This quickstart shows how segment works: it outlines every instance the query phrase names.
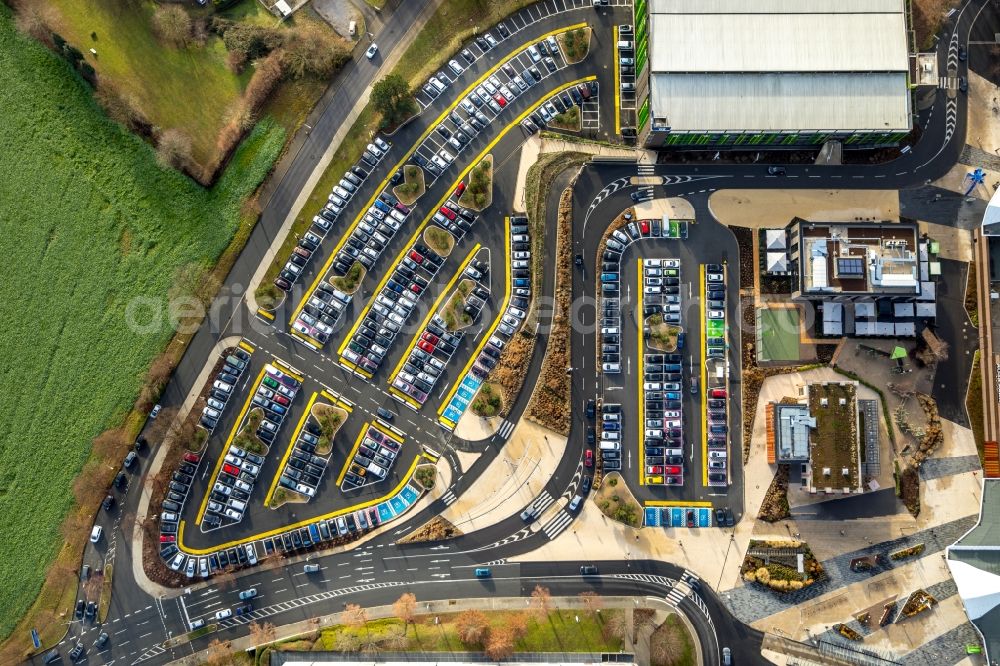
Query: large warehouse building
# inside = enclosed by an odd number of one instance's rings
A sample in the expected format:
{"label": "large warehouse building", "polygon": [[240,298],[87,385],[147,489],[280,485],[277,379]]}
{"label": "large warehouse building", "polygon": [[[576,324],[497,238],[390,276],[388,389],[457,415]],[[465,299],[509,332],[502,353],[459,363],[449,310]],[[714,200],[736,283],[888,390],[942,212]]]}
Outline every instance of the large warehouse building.
{"label": "large warehouse building", "polygon": [[911,98],[908,82],[909,65],[904,0],[641,0],[637,1],[636,51],[639,137],[646,147],[706,148],[797,148],[820,145],[829,140],[841,140],[845,148],[866,148],[897,144],[911,129]]}

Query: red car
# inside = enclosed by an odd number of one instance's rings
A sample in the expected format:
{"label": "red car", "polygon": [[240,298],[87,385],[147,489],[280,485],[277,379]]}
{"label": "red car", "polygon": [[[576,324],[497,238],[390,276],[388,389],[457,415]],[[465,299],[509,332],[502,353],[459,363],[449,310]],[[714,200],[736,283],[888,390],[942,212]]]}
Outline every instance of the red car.
{"label": "red car", "polygon": [[272,400],[284,406],[290,405],[290,401],[287,397],[280,395],[275,395]]}
{"label": "red car", "polygon": [[696,524],[695,519],[695,512],[692,510],[687,510],[687,527],[695,527]]}
{"label": "red car", "polygon": [[498,93],[493,96],[494,99],[501,108],[505,107],[508,101],[500,94]]}
{"label": "red car", "polygon": [[589,449],[585,451],[584,462],[585,467],[589,468],[593,467],[594,461],[594,455],[592,450]]}
{"label": "red car", "polygon": [[460,197],[463,193],[467,185],[463,182],[459,184],[455,190],[454,195],[456,198]]}
{"label": "red car", "polygon": [[[443,205],[439,210],[444,216],[450,220],[456,220],[456,213],[450,209]],[[461,186],[464,187],[464,184]]]}
{"label": "red car", "polygon": [[678,466],[666,466],[664,473],[668,475],[681,475],[681,468]]}
{"label": "red car", "polygon": [[434,346],[425,340],[420,340],[418,343],[418,347],[429,354],[434,352],[435,348]]}
{"label": "red car", "polygon": [[189,453],[185,453],[183,457],[184,461],[192,463],[198,463],[200,459],[200,455],[192,452],[187,452]]}
{"label": "red car", "polygon": [[643,219],[640,223],[640,230],[643,235],[648,235],[650,231],[649,221]]}
{"label": "red car", "polygon": [[160,543],[170,543],[175,542],[175,535],[161,534],[160,539]]}
{"label": "red car", "polygon": [[658,465],[652,466],[647,466],[646,470],[647,474],[663,474],[663,467]]}
{"label": "red car", "polygon": [[240,470],[234,466],[226,462],[223,467],[224,472],[233,476],[239,476]]}
{"label": "red car", "polygon": [[415,294],[419,294],[422,292],[423,288],[418,284],[414,282],[410,285],[409,289],[415,293]]}
{"label": "red car", "polygon": [[409,257],[415,262],[419,264],[422,264],[424,260],[424,256],[415,250],[411,250],[409,253]]}
{"label": "red car", "polygon": [[429,331],[425,331],[421,336],[423,340],[425,340],[431,344],[435,345],[439,342],[439,338],[435,335]]}

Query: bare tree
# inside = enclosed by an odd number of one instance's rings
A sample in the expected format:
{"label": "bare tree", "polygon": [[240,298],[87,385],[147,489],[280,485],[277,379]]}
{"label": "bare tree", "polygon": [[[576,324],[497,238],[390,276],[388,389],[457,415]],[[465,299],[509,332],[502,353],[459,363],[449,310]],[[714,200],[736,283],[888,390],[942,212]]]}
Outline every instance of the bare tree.
{"label": "bare tree", "polygon": [[345,631],[343,630],[337,633],[334,643],[335,650],[342,652],[355,652],[359,650],[361,643],[360,639],[355,631]]}
{"label": "bare tree", "polygon": [[490,631],[490,624],[485,614],[477,610],[473,610],[464,613],[459,616],[456,622],[456,628],[459,639],[466,645],[483,645]]}
{"label": "bare tree", "polygon": [[395,616],[404,622],[404,630],[414,619],[416,615],[416,606],[417,602],[414,594],[409,592],[401,595],[399,599],[393,604],[393,608]]}
{"label": "bare tree", "polygon": [[513,635],[509,628],[505,626],[501,626],[491,630],[485,647],[485,651],[488,657],[493,660],[503,660],[508,658],[513,654],[515,642]]}
{"label": "bare tree", "polygon": [[513,614],[508,617],[506,625],[510,631],[515,641],[523,638],[527,635],[528,629],[528,622],[529,618],[526,612],[519,612]]}
{"label": "bare tree", "polygon": [[393,625],[389,629],[383,638],[383,644],[387,649],[400,651],[404,650],[409,646],[409,641],[407,637],[405,626]]}
{"label": "bare tree", "polygon": [[341,65],[348,59],[350,53],[345,43],[328,30],[315,23],[306,23],[295,28],[285,40],[283,58],[286,72],[295,78],[300,78],[308,74],[321,78],[329,77]]}
{"label": "bare tree", "polygon": [[163,131],[159,139],[157,147],[157,160],[160,165],[166,168],[180,169],[191,162],[191,140],[183,131],[174,128]]}
{"label": "bare tree", "polygon": [[603,606],[602,598],[597,592],[588,590],[578,594],[578,596],[585,606],[587,610],[592,612],[601,609]]}
{"label": "bare tree", "polygon": [[683,655],[685,644],[681,630],[676,624],[665,622],[653,632],[650,638],[649,646],[650,652],[650,663],[655,666],[668,666],[678,661]]}
{"label": "bare tree", "polygon": [[125,93],[107,79],[102,79],[95,94],[95,98],[108,116],[131,131],[135,131],[148,124],[142,112],[137,96],[131,93]]}
{"label": "bare tree", "polygon": [[208,646],[204,666],[222,666],[232,663],[232,653],[231,646],[228,642],[224,643],[218,639],[213,639]]}
{"label": "bare tree", "polygon": [[344,624],[355,630],[364,628],[367,636],[369,634],[367,625],[368,619],[366,609],[356,604],[347,604],[342,616]]}
{"label": "bare tree", "polygon": [[252,622],[249,626],[249,633],[254,646],[260,646],[265,645],[274,641],[276,636],[275,628],[273,624],[267,622],[260,624],[256,622]]}
{"label": "bare tree", "polygon": [[602,633],[608,638],[617,638],[623,640],[626,638],[627,628],[627,622],[623,611],[619,610],[608,614],[602,628]]}
{"label": "bare tree", "polygon": [[52,47],[52,27],[58,20],[58,11],[47,2],[36,0],[23,0],[14,4],[16,11],[15,23],[18,30],[47,45]]}
{"label": "bare tree", "polygon": [[551,594],[549,588],[537,584],[531,594],[532,604],[536,612],[541,616],[547,615],[551,607]]}
{"label": "bare tree", "polygon": [[192,28],[192,21],[190,15],[180,6],[176,4],[157,5],[152,18],[154,30],[163,39],[177,46],[184,46],[191,34]]}

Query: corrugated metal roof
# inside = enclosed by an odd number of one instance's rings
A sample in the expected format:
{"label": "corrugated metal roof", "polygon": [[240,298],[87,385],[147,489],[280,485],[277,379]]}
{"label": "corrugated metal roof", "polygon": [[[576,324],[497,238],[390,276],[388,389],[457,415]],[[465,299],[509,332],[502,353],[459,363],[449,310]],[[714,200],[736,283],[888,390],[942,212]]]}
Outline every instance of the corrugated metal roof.
{"label": "corrugated metal roof", "polygon": [[856,13],[903,12],[904,8],[903,0],[796,0],[792,3],[788,0],[754,0],[750,3],[746,0],[649,0],[650,13],[678,14],[701,13],[708,14],[747,13]]}
{"label": "corrugated metal roof", "polygon": [[910,115],[909,97],[905,73],[855,74],[655,74],[651,75],[650,98],[652,116],[664,119],[673,131],[718,131],[847,130],[908,131]]}
{"label": "corrugated metal roof", "polygon": [[851,14],[724,14],[650,15],[650,72],[830,72],[908,71],[908,61],[904,15],[899,13]]}

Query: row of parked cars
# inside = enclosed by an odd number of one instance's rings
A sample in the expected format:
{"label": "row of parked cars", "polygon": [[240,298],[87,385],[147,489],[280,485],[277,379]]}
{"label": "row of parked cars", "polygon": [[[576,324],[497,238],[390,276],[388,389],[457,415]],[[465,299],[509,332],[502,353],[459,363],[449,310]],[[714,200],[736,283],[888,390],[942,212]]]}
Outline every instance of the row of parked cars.
{"label": "row of parked cars", "polygon": [[[682,356],[678,353],[649,353],[644,355],[643,364],[644,380],[643,389],[644,411],[644,472],[647,484],[658,485],[683,485],[684,462],[682,389],[683,371]],[[692,387],[695,380],[692,376]]]}
{"label": "row of parked cars", "polygon": [[342,354],[343,359],[370,374],[375,373],[388,353],[389,349],[421,295],[444,263],[445,259],[420,242],[414,244],[395,268],[383,289],[375,296],[356,331]]}
{"label": "row of parked cars", "polygon": [[324,457],[316,454],[319,439],[322,435],[321,429],[310,417],[304,425],[284,466],[279,472],[279,485],[285,488],[310,498],[314,497],[329,460],[329,455]]}
{"label": "row of parked cars", "polygon": [[384,480],[395,461],[400,451],[400,442],[373,425],[369,424],[349,466],[348,471],[341,485],[342,490],[349,490]]}
{"label": "row of parked cars", "polygon": [[198,468],[201,458],[200,454],[193,452],[186,452],[178,469],[174,472],[168,485],[167,492],[162,504],[159,524],[160,530],[160,554],[163,560],[170,564],[179,552],[176,542],[176,537],[178,529],[178,518],[182,511]]}
{"label": "row of parked cars", "polygon": [[[391,386],[414,400],[422,406],[427,400],[428,396],[464,337],[464,333],[460,331],[455,332],[449,331],[440,315],[435,313],[417,339],[406,360],[392,381]],[[476,290],[483,290],[480,285]]]}
{"label": "row of parked cars", "polygon": [[[225,522],[235,523],[241,521],[247,509],[250,495],[264,460],[262,456],[231,445],[225,455],[223,464],[212,486],[206,511],[202,520],[202,529],[218,527]],[[265,368],[265,374],[251,399],[253,409],[259,409],[264,414],[254,435],[269,446],[274,440],[277,432],[288,413],[300,385],[298,380],[269,363]]]}
{"label": "row of parked cars", "polygon": [[303,274],[309,261],[355,194],[390,149],[390,143],[376,136],[363,152],[360,162],[349,169],[328,196],[328,202],[313,218],[310,230],[300,239],[274,283],[279,288],[287,293]]}
{"label": "row of parked cars", "polygon": [[566,112],[574,106],[582,107],[584,102],[598,93],[598,81],[590,81],[574,86],[570,86],[554,94],[521,122],[522,127],[530,133],[534,133],[547,126],[556,116]]}
{"label": "row of parked cars", "polygon": [[199,423],[211,433],[217,425],[222,413],[227,405],[234,388],[240,377],[249,365],[251,354],[243,348],[235,347],[225,358],[222,369],[217,374],[206,400]]}
{"label": "row of parked cars", "polygon": [[[620,403],[602,403],[601,408],[601,438],[599,444],[602,466],[605,471],[621,470],[621,457],[622,449],[621,442],[622,420],[622,412]],[[588,440],[592,438],[593,428],[588,428]]]}
{"label": "row of parked cars", "polygon": [[726,486],[728,482],[728,404],[726,390],[729,369],[726,360],[726,287],[725,270],[723,264],[707,264],[705,268],[706,332],[706,362],[717,367],[719,371],[708,373],[712,379],[704,407],[707,415],[708,460],[704,462],[708,468],[708,482],[710,486]]}

